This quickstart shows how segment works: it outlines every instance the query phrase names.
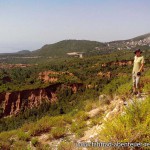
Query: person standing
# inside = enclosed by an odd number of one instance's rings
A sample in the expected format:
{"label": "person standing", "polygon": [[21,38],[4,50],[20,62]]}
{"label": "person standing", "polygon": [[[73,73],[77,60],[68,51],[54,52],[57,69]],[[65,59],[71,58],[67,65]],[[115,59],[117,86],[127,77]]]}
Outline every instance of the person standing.
{"label": "person standing", "polygon": [[144,61],[144,56],[141,55],[142,51],[139,49],[138,49],[134,52],[135,54],[134,60],[132,73],[133,85],[133,92],[135,96],[137,93],[138,98],[139,97],[141,96],[140,89],[141,91],[140,87],[141,89],[140,84],[141,72],[143,71],[145,60]]}

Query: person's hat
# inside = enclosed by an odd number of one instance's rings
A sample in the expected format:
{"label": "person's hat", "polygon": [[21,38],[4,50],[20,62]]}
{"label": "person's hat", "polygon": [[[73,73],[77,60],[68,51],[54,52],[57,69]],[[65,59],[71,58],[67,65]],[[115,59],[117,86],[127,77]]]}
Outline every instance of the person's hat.
{"label": "person's hat", "polygon": [[136,54],[138,52],[142,53],[143,52],[139,49],[138,49],[133,52]]}

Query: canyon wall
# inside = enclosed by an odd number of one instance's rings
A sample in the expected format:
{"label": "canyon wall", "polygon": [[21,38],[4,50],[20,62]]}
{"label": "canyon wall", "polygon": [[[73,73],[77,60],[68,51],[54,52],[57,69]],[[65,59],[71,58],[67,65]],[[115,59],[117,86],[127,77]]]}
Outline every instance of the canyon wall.
{"label": "canyon wall", "polygon": [[41,103],[45,100],[51,103],[57,101],[57,96],[56,92],[58,88],[65,88],[70,87],[74,94],[75,93],[76,93],[78,89],[78,88],[82,86],[82,84],[76,83],[67,85],[61,84],[57,84],[51,85],[45,88],[39,88],[30,90],[18,91],[10,92],[0,93],[0,105],[3,110],[3,116],[17,115],[21,110],[22,109],[26,110],[25,109],[27,108],[32,109],[33,107],[37,107],[41,105]]}

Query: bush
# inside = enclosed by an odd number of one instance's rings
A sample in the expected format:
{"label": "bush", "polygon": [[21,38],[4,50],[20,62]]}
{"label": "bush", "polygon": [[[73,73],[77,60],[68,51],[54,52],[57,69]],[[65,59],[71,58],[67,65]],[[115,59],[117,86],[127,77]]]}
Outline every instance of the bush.
{"label": "bush", "polygon": [[15,136],[17,133],[17,131],[10,131],[8,132],[1,132],[0,135],[0,141],[9,141],[9,142],[13,141],[13,138],[14,140],[16,136]]}
{"label": "bush", "polygon": [[79,109],[74,109],[68,114],[73,117],[77,114],[78,110]]}
{"label": "bush", "polygon": [[44,117],[31,126],[33,128],[28,129],[30,130],[30,134],[36,136],[34,135],[38,135],[42,133],[47,132],[51,129],[52,125],[52,123],[50,117],[46,116],[47,117]]}
{"label": "bush", "polygon": [[46,116],[41,119],[38,121],[34,123],[25,124],[21,129],[22,131],[27,132],[31,132],[29,133],[33,136],[39,135],[45,132],[49,132],[50,131],[52,127],[60,127],[64,126],[69,123],[70,125],[72,122],[72,117],[69,115],[62,115],[64,116],[60,116],[50,117]]}
{"label": "bush", "polygon": [[31,130],[33,127],[34,129],[35,123],[25,123],[21,128],[22,131],[27,132]]}
{"label": "bush", "polygon": [[118,93],[116,94],[122,95],[126,95],[126,96],[130,95],[132,87],[132,86],[131,82],[129,82],[124,84],[120,86],[119,86],[116,92]]}
{"label": "bush", "polygon": [[85,128],[87,125],[85,121],[79,121],[81,122],[76,122],[72,123],[71,128],[71,132],[75,132],[80,129]]}
{"label": "bush", "polygon": [[14,149],[13,147],[12,150],[26,150],[28,146],[27,142],[23,141],[18,141],[14,143],[13,145]]}
{"label": "bush", "polygon": [[76,136],[76,138],[80,138],[84,136],[84,133],[85,129],[83,128],[78,130],[77,130],[75,134]]}
{"label": "bush", "polygon": [[92,110],[93,106],[93,105],[90,101],[85,107],[85,111],[88,111]]}
{"label": "bush", "polygon": [[30,129],[30,134],[33,136],[39,135],[43,133],[48,132],[50,129],[50,127],[46,127],[45,129],[45,126],[39,124],[35,124],[34,128]]}
{"label": "bush", "polygon": [[20,131],[17,132],[17,133],[19,140],[28,141],[29,141],[30,137],[30,134],[28,133],[26,133],[20,130]]}
{"label": "bush", "polygon": [[57,127],[55,126],[59,127],[63,126],[67,124],[64,120],[64,117],[62,116],[54,116],[56,117],[51,117],[50,119],[50,123],[52,127]]}
{"label": "bush", "polygon": [[139,142],[139,141],[143,143],[149,142],[150,136],[150,108],[150,97],[146,99],[146,100],[138,102],[135,99],[134,103],[127,107],[124,114],[116,116],[116,117],[114,120],[110,121],[106,121],[102,130],[99,135],[99,139],[108,142]]}
{"label": "bush", "polygon": [[100,125],[102,122],[101,123],[102,117],[97,117],[92,119],[91,120],[90,125],[91,127],[96,125]]}
{"label": "bush", "polygon": [[63,119],[66,123],[71,124],[72,122],[72,117],[69,115],[65,115],[64,114]]}
{"label": "bush", "polygon": [[102,91],[103,94],[111,94],[116,92],[116,88],[117,90],[119,86],[126,83],[130,81],[130,76],[125,76],[127,77],[118,77],[113,79],[110,83],[106,85]]}
{"label": "bush", "polygon": [[66,131],[64,127],[55,127],[57,128],[53,128],[51,131],[52,136],[54,139],[58,139],[65,136],[66,135]]}
{"label": "bush", "polygon": [[79,111],[75,116],[75,118],[79,121],[85,121],[89,119],[88,114],[87,113],[83,111]]}
{"label": "bush", "polygon": [[33,138],[31,141],[32,145],[36,147],[38,144],[39,143],[37,138]]}

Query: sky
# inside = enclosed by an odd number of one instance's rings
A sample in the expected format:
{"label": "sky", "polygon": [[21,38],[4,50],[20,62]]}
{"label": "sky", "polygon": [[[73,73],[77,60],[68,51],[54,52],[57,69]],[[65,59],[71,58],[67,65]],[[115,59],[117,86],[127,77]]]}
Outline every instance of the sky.
{"label": "sky", "polygon": [[0,0],[0,53],[9,52],[14,52],[22,50],[35,50],[40,48],[46,44],[51,44],[63,40],[69,39],[86,40],[90,40],[102,42],[106,42],[116,40],[120,40],[132,38],[143,34],[150,33],[150,0]]}

